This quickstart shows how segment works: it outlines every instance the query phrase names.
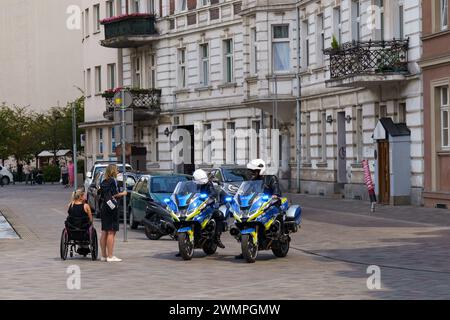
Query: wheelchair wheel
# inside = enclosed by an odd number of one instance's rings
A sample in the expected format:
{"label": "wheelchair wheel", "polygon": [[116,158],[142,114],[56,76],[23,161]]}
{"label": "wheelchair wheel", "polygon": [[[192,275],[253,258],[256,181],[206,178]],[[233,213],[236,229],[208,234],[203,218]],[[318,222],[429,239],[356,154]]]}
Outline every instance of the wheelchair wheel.
{"label": "wheelchair wheel", "polygon": [[91,257],[92,261],[96,261],[98,256],[98,242],[97,233],[95,228],[92,228],[90,243]]}
{"label": "wheelchair wheel", "polygon": [[68,241],[68,234],[66,229],[64,229],[61,236],[60,249],[60,256],[62,260],[66,260],[67,258],[69,246]]}

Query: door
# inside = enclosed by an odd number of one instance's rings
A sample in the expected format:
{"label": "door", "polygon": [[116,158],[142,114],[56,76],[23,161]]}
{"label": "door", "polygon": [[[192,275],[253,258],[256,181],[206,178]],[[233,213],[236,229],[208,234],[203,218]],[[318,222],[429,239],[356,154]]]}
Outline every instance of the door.
{"label": "door", "polygon": [[378,172],[379,194],[379,203],[384,204],[390,204],[390,178],[389,155],[389,143],[386,139],[378,142]]}
{"label": "door", "polygon": [[338,146],[337,169],[337,183],[347,183],[347,173],[346,164],[347,160],[346,155],[346,127],[345,112],[339,112],[338,115],[337,126],[338,124],[338,136],[337,134],[338,142]]}

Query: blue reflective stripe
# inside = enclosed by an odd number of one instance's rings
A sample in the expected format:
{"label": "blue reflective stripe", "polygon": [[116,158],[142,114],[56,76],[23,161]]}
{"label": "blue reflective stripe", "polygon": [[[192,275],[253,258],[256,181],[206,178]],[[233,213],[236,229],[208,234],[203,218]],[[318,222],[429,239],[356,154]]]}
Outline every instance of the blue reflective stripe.
{"label": "blue reflective stripe", "polygon": [[180,229],[179,228],[178,233],[186,233],[192,230],[192,228],[190,227],[185,227]]}
{"label": "blue reflective stripe", "polygon": [[257,231],[256,230],[255,228],[248,228],[250,229],[246,229],[241,232],[241,234],[250,234]]}

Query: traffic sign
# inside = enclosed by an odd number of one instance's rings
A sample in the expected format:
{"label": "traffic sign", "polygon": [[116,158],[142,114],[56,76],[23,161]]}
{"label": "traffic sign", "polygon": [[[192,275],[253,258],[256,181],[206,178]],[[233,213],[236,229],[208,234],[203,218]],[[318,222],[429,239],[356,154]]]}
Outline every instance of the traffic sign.
{"label": "traffic sign", "polygon": [[122,98],[122,91],[121,93],[120,91],[116,93],[114,97],[114,100],[116,107],[123,107],[128,108],[132,105],[133,101],[133,95],[128,91],[123,91],[123,101]]}

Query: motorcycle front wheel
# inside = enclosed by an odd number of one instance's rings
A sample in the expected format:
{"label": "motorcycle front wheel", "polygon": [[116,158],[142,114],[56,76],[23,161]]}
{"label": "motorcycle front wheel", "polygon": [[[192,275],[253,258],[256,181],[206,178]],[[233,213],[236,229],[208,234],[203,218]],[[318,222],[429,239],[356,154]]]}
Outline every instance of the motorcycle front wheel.
{"label": "motorcycle front wheel", "polygon": [[187,261],[192,259],[194,251],[194,244],[190,241],[189,236],[185,233],[180,233],[178,236],[179,252],[182,258]]}
{"label": "motorcycle front wheel", "polygon": [[216,242],[212,239],[210,239],[205,242],[203,246],[203,251],[208,255],[212,255],[216,253],[218,247]]}
{"label": "motorcycle front wheel", "polygon": [[272,245],[272,251],[275,256],[281,258],[286,257],[289,251],[290,247],[290,240],[282,242],[280,241],[275,241]]}
{"label": "motorcycle front wheel", "polygon": [[250,235],[246,234],[242,235],[241,246],[243,256],[245,260],[249,263],[254,263],[256,260],[258,253],[258,245],[253,243],[253,239]]}

